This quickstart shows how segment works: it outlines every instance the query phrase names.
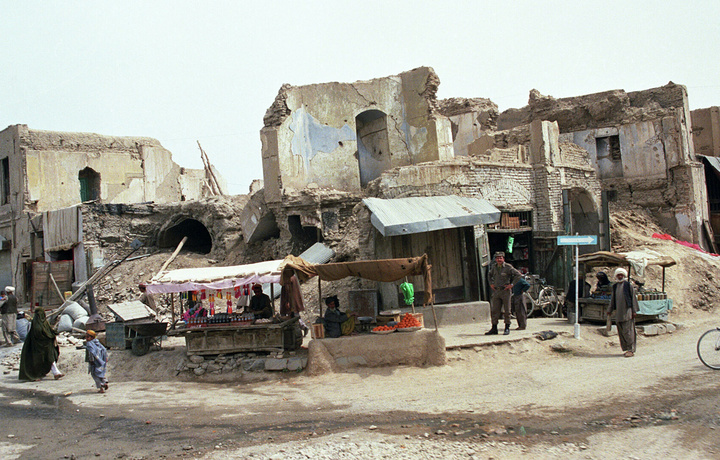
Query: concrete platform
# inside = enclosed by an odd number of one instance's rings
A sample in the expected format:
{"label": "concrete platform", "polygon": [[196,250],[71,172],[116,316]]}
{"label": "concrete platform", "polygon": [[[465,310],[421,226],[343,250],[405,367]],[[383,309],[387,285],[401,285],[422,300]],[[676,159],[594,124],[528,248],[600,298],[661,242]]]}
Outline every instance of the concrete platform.
{"label": "concrete platform", "polygon": [[[490,321],[490,302],[480,301],[475,302],[459,303],[436,305],[434,307],[435,315],[437,318],[438,327],[467,324],[478,324]],[[433,307],[416,307],[414,312],[423,313],[424,320],[426,328],[435,328],[435,323],[433,313]],[[412,309],[403,308],[403,313]]]}
{"label": "concrete platform", "polygon": [[446,350],[445,339],[433,329],[423,329],[412,332],[395,332],[383,335],[379,334],[364,334],[335,338],[317,339],[311,340],[308,346],[308,364],[307,371],[309,375],[317,375],[330,372],[336,372],[359,367],[376,367],[401,365],[420,366],[440,366],[446,364]]}

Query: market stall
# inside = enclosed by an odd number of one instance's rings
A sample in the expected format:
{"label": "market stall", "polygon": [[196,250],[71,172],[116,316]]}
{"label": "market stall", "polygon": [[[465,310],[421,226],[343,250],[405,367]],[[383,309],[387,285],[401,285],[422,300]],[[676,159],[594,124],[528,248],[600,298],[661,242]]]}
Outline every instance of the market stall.
{"label": "market stall", "polygon": [[[266,284],[278,283],[285,260],[274,260],[245,265],[222,267],[188,268],[161,272],[148,283],[146,289],[153,294],[171,294],[172,327],[167,335],[185,337],[188,354],[213,354],[254,351],[278,351],[297,349],[302,341],[302,335],[299,331],[298,317],[288,318],[256,319],[237,311],[236,306],[241,297],[249,297],[250,286],[255,283]],[[199,299],[209,314],[180,321],[187,304],[194,304]]]}
{"label": "market stall", "polygon": [[[577,260],[585,269],[585,273],[600,267],[608,268],[612,278],[612,271],[617,267],[624,267],[628,272],[628,278],[636,284],[638,297],[639,312],[637,318],[637,322],[655,319],[666,319],[669,310],[673,309],[673,301],[665,291],[665,269],[676,264],[675,260],[668,256],[664,256],[653,251],[646,250],[627,253],[615,253],[603,251],[581,255]],[[597,290],[584,297],[580,297],[578,300],[579,320],[606,322],[607,317],[606,313],[610,303],[610,290]],[[662,268],[661,280],[653,279],[648,282],[645,269],[649,266],[658,266]]]}

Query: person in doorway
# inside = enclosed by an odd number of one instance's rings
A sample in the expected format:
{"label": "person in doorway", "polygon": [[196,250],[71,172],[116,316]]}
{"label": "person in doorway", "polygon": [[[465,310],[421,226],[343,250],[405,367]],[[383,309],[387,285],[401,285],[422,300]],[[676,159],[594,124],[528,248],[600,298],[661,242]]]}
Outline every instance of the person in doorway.
{"label": "person in doorway", "polygon": [[599,295],[604,293],[605,294],[610,293],[611,289],[611,282],[608,277],[606,273],[600,270],[596,275],[597,282],[594,293]]}
{"label": "person in doorway", "polygon": [[516,319],[518,324],[517,330],[525,330],[527,326],[527,311],[523,293],[530,289],[530,284],[521,276],[513,286],[512,291],[512,301],[515,312]]}
{"label": "person in doorway", "polygon": [[138,300],[149,307],[157,314],[157,309],[155,300],[153,295],[147,292],[146,285],[145,283],[140,283],[137,288],[140,290],[141,294]]}
{"label": "person in doorway", "polygon": [[255,319],[267,319],[272,318],[274,314],[271,301],[268,295],[263,293],[262,285],[255,283],[252,288],[254,294],[250,301],[250,305],[246,307],[243,313],[249,313],[253,315]]}
{"label": "person in doorway", "polygon": [[34,381],[39,380],[51,371],[56,380],[65,376],[57,367],[57,362],[59,355],[59,349],[56,339],[56,333],[51,327],[47,320],[45,312],[41,307],[37,307],[34,311],[30,327],[23,346],[21,352],[19,375],[19,380],[27,380]]}
{"label": "person in doorway", "polygon": [[327,307],[324,317],[325,336],[331,338],[336,338],[342,335],[351,335],[354,331],[357,314],[355,311],[348,314],[339,310],[339,302],[337,296],[332,296],[325,299]]}
{"label": "person in doorway", "polygon": [[[567,317],[575,314],[576,308],[575,304],[576,298],[576,280],[574,277],[568,285],[564,299],[563,308],[563,316]],[[578,277],[580,290],[577,296],[579,298],[584,298],[590,293],[591,285],[586,280],[586,275],[581,272]]]}
{"label": "person in doorway", "polygon": [[610,303],[607,313],[610,317],[615,311],[615,318],[621,347],[625,357],[633,357],[636,350],[636,339],[635,320],[639,307],[636,293],[634,288],[627,278],[627,271],[623,268],[618,268],[615,272],[615,282],[612,288]]}
{"label": "person in doorway", "polygon": [[108,381],[106,377],[106,367],[108,358],[106,348],[98,341],[96,332],[92,330],[86,330],[85,343],[82,347],[86,350],[85,362],[88,362],[88,372],[92,377],[95,383],[99,393],[103,393],[109,388]]}
{"label": "person in doorway", "polygon": [[491,308],[491,329],[484,334],[487,335],[497,335],[500,316],[503,315],[505,326],[504,335],[509,335],[511,321],[510,314],[510,304],[513,286],[518,279],[522,276],[520,272],[511,265],[505,262],[504,252],[499,251],[494,254],[495,263],[491,265],[488,271],[488,281],[492,292],[490,300]]}
{"label": "person in doorway", "polygon": [[16,324],[18,311],[17,304],[17,299],[14,293],[15,291],[14,286],[5,286],[5,301],[0,308],[0,312],[2,319],[2,327],[3,337],[5,342],[4,346],[9,347],[21,342],[17,332]]}

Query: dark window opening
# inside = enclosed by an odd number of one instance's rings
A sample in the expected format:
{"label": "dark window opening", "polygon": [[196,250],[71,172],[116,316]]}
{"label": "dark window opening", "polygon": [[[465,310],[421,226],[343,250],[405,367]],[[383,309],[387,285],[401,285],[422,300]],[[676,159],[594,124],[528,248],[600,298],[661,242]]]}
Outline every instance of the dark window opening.
{"label": "dark window opening", "polygon": [[619,135],[612,135],[614,136],[600,137],[596,138],[596,150],[598,159],[609,159],[613,161],[621,161],[621,152],[619,139]]}
{"label": "dark window opening", "polygon": [[50,261],[69,261],[74,259],[73,252],[72,248],[69,250],[53,251],[49,251]]}
{"label": "dark window opening", "polygon": [[9,162],[9,158],[6,157],[0,160],[0,166],[2,170],[1,172],[0,179],[2,182],[0,185],[0,204],[4,205],[9,203],[10,191],[10,185]]}
{"label": "dark window opening", "polygon": [[617,191],[615,190],[608,190],[606,195],[609,202],[615,202],[617,199]]}
{"label": "dark window opening", "polygon": [[202,254],[207,254],[211,252],[212,248],[212,238],[206,227],[200,222],[194,219],[185,219],[165,230],[158,238],[158,246],[161,248],[175,248],[186,235],[188,238],[182,249]]}
{"label": "dark window opening", "polygon": [[80,193],[82,202],[100,200],[100,182],[101,184],[100,174],[88,167],[87,167],[79,172],[78,177],[80,184]]}
{"label": "dark window opening", "polygon": [[321,241],[321,232],[317,227],[311,226],[303,226],[299,215],[290,215],[288,218],[288,226],[291,234],[292,252],[293,255],[298,255],[309,248],[314,244]]}

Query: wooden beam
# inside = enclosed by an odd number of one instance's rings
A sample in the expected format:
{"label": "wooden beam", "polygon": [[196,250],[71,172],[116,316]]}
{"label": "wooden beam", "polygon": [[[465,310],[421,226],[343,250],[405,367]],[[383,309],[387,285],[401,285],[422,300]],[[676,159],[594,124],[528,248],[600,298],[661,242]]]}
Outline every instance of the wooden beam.
{"label": "wooden beam", "polygon": [[165,263],[162,266],[158,272],[153,278],[154,279],[159,277],[160,275],[167,267],[176,257],[180,251],[187,240],[188,238],[186,235],[180,242],[175,250]]}

